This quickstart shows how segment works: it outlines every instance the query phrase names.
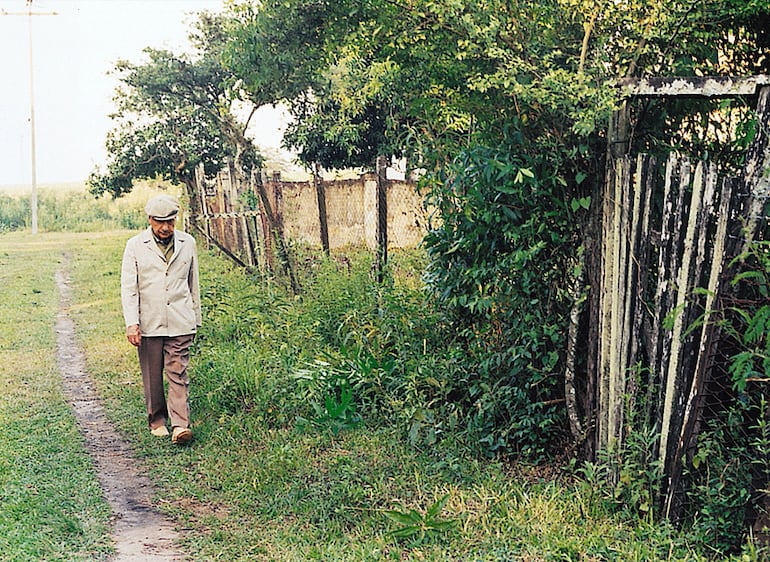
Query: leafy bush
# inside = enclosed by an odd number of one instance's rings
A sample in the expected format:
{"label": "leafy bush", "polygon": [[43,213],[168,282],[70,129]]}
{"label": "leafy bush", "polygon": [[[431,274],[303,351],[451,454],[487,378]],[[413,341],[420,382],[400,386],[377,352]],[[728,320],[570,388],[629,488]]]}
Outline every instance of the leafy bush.
{"label": "leafy bush", "polygon": [[453,396],[464,411],[468,428],[488,452],[511,452],[539,460],[552,449],[563,426],[560,380],[568,304],[561,289],[567,286],[573,228],[564,189],[546,159],[530,158],[521,150],[514,135],[507,146],[496,148],[474,147],[461,155],[433,191],[432,201],[440,211],[441,224],[425,238],[430,261],[426,281],[448,313],[462,358]]}
{"label": "leafy bush", "polygon": [[740,347],[740,351],[733,356],[729,368],[734,389],[739,392],[746,392],[749,382],[768,378],[770,374],[770,304],[770,261],[770,241],[761,241],[753,244],[748,254],[740,257],[743,262],[752,265],[735,276],[732,284],[742,289],[748,298],[743,300],[743,306],[732,308],[737,318],[728,328]]}

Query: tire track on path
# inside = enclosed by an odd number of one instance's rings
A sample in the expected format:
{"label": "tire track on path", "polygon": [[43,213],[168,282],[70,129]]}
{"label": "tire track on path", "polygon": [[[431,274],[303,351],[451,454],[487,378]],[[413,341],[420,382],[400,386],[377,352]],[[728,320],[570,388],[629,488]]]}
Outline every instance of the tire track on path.
{"label": "tire track on path", "polygon": [[113,536],[116,552],[111,559],[116,562],[181,562],[188,559],[177,546],[178,535],[170,521],[157,511],[152,504],[153,490],[152,484],[142,470],[141,462],[134,457],[130,444],[117,432],[112,430],[95,387],[86,370],[84,353],[77,343],[74,324],[68,312],[72,302],[71,282],[68,269],[69,256],[65,256],[55,278],[60,297],[56,324],[57,340],[57,364],[62,377],[65,396],[74,411],[81,433],[85,437],[86,448],[93,460],[99,481],[112,511]]}

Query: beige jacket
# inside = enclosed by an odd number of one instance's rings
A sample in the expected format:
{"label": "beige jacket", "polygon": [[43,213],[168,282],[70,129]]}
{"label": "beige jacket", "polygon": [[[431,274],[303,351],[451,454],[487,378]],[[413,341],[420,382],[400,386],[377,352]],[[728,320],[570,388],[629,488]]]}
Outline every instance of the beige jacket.
{"label": "beige jacket", "polygon": [[201,324],[201,314],[197,252],[195,238],[178,230],[174,235],[174,252],[167,265],[153,237],[152,230],[148,228],[128,241],[123,255],[121,277],[121,299],[126,326],[138,324],[143,336],[166,336],[170,337],[194,333]]}

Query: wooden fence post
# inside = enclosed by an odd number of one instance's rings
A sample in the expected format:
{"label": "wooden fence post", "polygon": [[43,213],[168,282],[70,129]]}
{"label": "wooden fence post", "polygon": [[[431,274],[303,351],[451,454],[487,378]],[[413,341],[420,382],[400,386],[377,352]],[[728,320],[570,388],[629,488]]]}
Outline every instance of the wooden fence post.
{"label": "wooden fence post", "polygon": [[630,117],[630,108],[627,100],[623,100],[619,108],[611,114],[608,130],[608,157],[611,159],[623,157],[628,154],[630,147],[630,127],[629,123]]}
{"label": "wooden fence post", "polygon": [[757,132],[747,155],[744,171],[745,191],[749,198],[745,212],[748,220],[746,227],[746,240],[742,250],[745,254],[755,238],[766,205],[770,196],[770,178],[768,172],[770,168],[770,134],[767,129],[770,124],[770,86],[765,86],[760,90],[757,108]]}
{"label": "wooden fence post", "polygon": [[319,219],[320,235],[321,243],[324,254],[328,256],[330,253],[330,248],[328,226],[325,185],[321,174],[319,162],[314,164],[313,177],[316,193]]}
{"label": "wooden fence post", "polygon": [[699,244],[699,261],[705,263],[710,261],[710,268],[708,272],[707,292],[703,308],[704,312],[700,333],[697,337],[697,359],[682,415],[681,428],[677,436],[676,447],[668,476],[664,506],[664,512],[668,517],[678,510],[675,500],[679,489],[682,467],[681,458],[692,444],[694,429],[699,417],[702,400],[720,330],[717,322],[712,321],[712,316],[719,314],[714,308],[722,288],[724,267],[730,253],[726,249],[726,244],[731,203],[734,201],[732,182],[729,178],[723,182],[720,192],[720,207],[715,219],[710,218],[716,194],[716,170],[712,168],[707,179],[702,227],[704,231],[709,227],[709,223],[716,221],[716,229],[713,241],[713,247],[709,249]]}
{"label": "wooden fence post", "polygon": [[251,244],[255,265],[264,271],[267,263],[265,230],[263,224],[264,216],[259,201],[259,197],[256,185],[256,175],[262,172],[258,170],[252,170],[249,180],[249,193],[256,198],[253,204],[253,214],[248,218],[247,227],[248,234]]}
{"label": "wooden fence post", "polygon": [[283,225],[283,196],[281,183],[277,180],[281,176],[278,174],[274,176],[273,186],[274,190],[274,202],[270,201],[261,181],[261,176],[258,177],[258,182],[256,186],[263,206],[264,213],[273,236],[273,240],[277,246],[279,258],[284,271],[288,276],[293,294],[298,295],[301,291],[292,262],[287,242],[286,243]]}
{"label": "wooden fence post", "polygon": [[388,223],[387,216],[387,158],[383,156],[377,157],[377,183],[376,206],[376,222],[377,258],[377,279],[380,284],[383,280],[384,276],[384,269],[387,262],[387,252],[388,238],[387,227]]}
{"label": "wooden fence post", "polygon": [[[675,444],[668,443],[672,434],[677,435],[681,427],[684,390],[689,372],[685,363],[685,346],[684,333],[687,328],[687,302],[693,289],[697,286],[697,280],[692,279],[692,267],[694,256],[694,249],[703,191],[703,167],[701,162],[696,168],[692,184],[692,194],[684,237],[673,251],[682,254],[678,269],[672,271],[676,286],[675,302],[672,308],[674,316],[670,339],[671,345],[670,359],[661,375],[665,377],[664,388],[663,413],[661,425],[661,437],[658,457],[663,461],[666,474],[670,474],[675,452]],[[689,167],[686,173],[680,177],[680,194],[686,191],[690,181]]]}
{"label": "wooden fence post", "polygon": [[[196,194],[199,199],[198,210],[198,215],[191,217],[192,221],[205,235],[206,243],[206,247],[210,249],[211,239],[211,223],[206,197],[206,184],[204,168],[202,163],[196,167],[195,179],[196,177]],[[204,223],[203,227],[196,222],[199,217],[203,219]]]}

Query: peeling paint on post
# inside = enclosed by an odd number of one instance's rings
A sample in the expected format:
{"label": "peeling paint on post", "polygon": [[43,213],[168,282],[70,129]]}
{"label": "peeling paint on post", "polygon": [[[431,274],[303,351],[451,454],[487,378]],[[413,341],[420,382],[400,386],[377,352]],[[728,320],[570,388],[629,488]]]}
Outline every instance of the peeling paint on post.
{"label": "peeling paint on post", "polygon": [[759,75],[751,77],[733,77],[727,76],[705,77],[676,77],[654,78],[632,78],[619,80],[617,84],[626,97],[679,97],[722,98],[751,96],[756,95],[761,88],[770,85],[770,75]]}

